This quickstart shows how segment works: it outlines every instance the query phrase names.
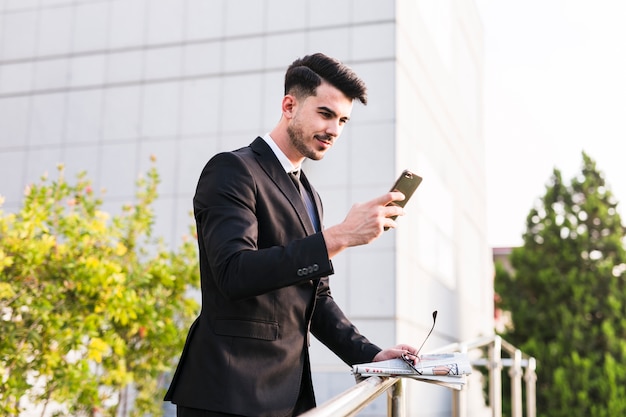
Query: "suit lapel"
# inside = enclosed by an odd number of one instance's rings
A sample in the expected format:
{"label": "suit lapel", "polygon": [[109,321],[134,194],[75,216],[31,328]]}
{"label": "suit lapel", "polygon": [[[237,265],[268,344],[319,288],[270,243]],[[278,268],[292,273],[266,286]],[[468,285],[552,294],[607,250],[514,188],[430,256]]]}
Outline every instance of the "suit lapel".
{"label": "suit lapel", "polygon": [[[269,179],[276,184],[276,185],[287,198],[290,202],[296,212],[302,226],[308,235],[316,233],[314,227],[308,215],[306,207],[298,191],[289,176],[284,170],[273,151],[262,138],[259,137],[254,140],[250,146],[257,156],[257,160],[262,169],[265,171]],[[319,198],[315,192],[313,192],[314,200],[319,219],[320,205]]]}

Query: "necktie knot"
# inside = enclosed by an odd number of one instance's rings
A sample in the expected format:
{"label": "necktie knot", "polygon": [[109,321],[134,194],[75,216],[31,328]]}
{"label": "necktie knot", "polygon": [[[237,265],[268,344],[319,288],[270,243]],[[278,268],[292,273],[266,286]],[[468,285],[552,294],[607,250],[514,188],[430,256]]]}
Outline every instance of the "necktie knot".
{"label": "necktie knot", "polygon": [[296,187],[298,191],[302,194],[302,189],[300,179],[300,170],[297,170],[289,172],[289,175]]}

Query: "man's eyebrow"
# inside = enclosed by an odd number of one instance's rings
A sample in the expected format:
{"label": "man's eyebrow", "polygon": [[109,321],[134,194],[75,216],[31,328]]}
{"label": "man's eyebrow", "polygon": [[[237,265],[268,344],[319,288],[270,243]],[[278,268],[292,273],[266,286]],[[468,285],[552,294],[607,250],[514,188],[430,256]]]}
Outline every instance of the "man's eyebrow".
{"label": "man's eyebrow", "polygon": [[319,110],[329,113],[334,117],[338,116],[337,115],[336,112],[329,108],[325,106],[319,106],[318,109]]}
{"label": "man's eyebrow", "polygon": [[[325,106],[321,106],[317,108],[319,109],[317,110],[321,110],[326,112],[330,114],[334,117],[337,117],[337,113],[331,109]],[[341,118],[346,121],[350,120],[350,117],[348,116]]]}

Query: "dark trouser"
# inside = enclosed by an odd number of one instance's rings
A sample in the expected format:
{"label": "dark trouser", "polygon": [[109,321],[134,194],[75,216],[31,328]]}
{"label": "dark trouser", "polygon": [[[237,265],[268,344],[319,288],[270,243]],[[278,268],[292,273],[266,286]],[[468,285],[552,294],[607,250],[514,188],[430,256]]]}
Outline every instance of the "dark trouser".
{"label": "dark trouser", "polygon": [[[208,410],[204,410],[177,406],[177,417],[243,417],[238,415],[225,413],[216,412]],[[296,404],[294,411],[293,416],[297,416],[311,409],[310,402],[304,400],[302,395],[300,395]]]}
{"label": "dark trouser", "polygon": [[190,408],[179,406],[177,406],[177,417],[237,417],[233,414],[222,413],[205,410]]}

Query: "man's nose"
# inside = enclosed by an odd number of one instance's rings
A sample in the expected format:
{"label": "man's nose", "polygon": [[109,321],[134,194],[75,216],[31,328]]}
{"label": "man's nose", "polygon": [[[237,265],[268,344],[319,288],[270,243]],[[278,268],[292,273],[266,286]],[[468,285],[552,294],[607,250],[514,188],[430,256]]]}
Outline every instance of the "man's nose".
{"label": "man's nose", "polygon": [[339,136],[342,130],[342,127],[339,122],[335,121],[331,121],[327,126],[326,130],[326,134],[335,138]]}

